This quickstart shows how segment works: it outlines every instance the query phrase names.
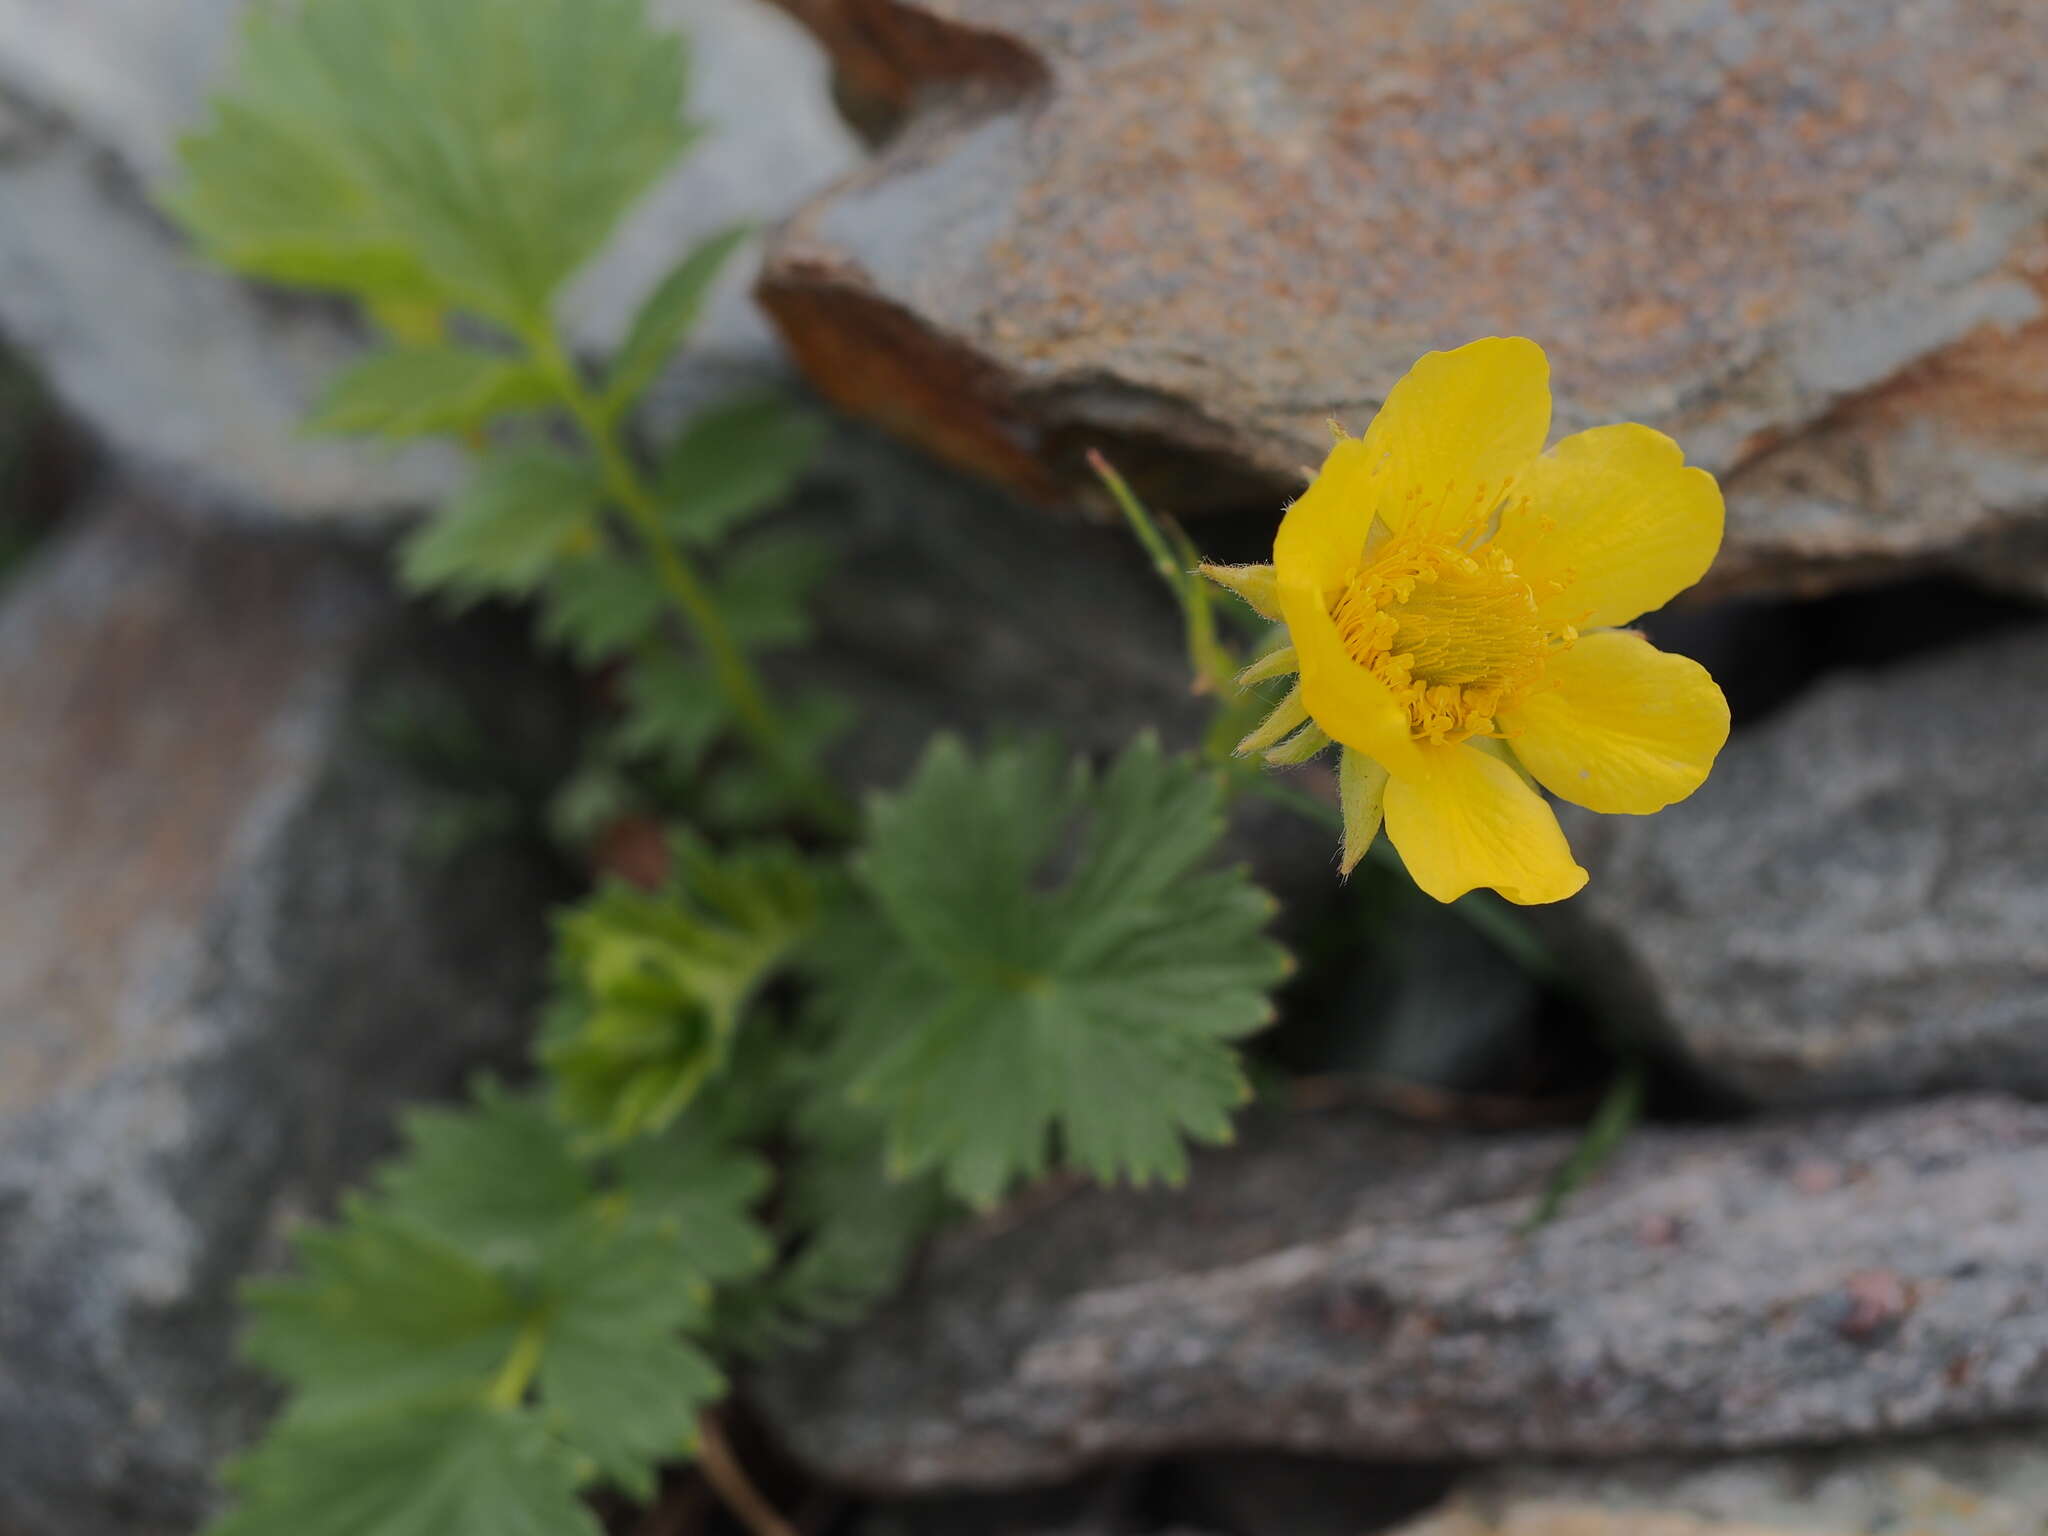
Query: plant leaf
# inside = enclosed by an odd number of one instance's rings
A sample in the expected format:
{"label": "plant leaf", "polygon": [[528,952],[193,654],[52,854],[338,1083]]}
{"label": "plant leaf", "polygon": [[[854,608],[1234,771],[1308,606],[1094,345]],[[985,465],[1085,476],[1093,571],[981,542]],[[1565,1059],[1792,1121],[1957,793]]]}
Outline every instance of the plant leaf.
{"label": "plant leaf", "polygon": [[876,906],[877,933],[825,952],[833,1004],[845,1022],[835,1062],[852,1098],[884,1119],[891,1172],[904,1176],[937,1169],[952,1192],[980,1206],[998,1200],[1014,1179],[1043,1172],[1057,1139],[1066,1159],[1102,1179],[1179,1179],[1187,1166],[1183,1138],[1223,1141],[1246,1088],[1230,1043],[1270,1020],[1269,990],[1287,970],[1285,953],[1261,935],[1274,904],[1239,872],[1198,869],[1222,833],[1221,792],[1213,774],[1193,763],[1169,758],[1148,738],[1131,747],[1099,783],[1042,748],[1001,750],[977,762],[953,739],[938,740],[901,794],[875,800],[857,874]]}
{"label": "plant leaf", "polygon": [[335,378],[306,426],[308,431],[342,435],[374,435],[394,439],[477,429],[501,413],[541,408],[555,401],[555,389],[545,373],[515,357],[451,345],[421,345],[388,348],[371,354]]}
{"label": "plant leaf", "polygon": [[547,643],[563,647],[583,666],[594,666],[629,653],[655,632],[661,621],[667,600],[650,566],[643,560],[601,550],[565,559],[550,572],[540,593],[539,633]]}
{"label": "plant leaf", "polygon": [[649,27],[641,0],[306,0],[292,7],[252,12],[236,83],[216,104],[211,125],[183,146],[184,175],[169,204],[211,254],[250,275],[388,300],[452,303],[517,331],[544,320],[555,290],[604,243],[618,219],[687,144],[692,132],[680,116],[684,57],[679,39]]}
{"label": "plant leaf", "polygon": [[602,1536],[598,1521],[577,1496],[576,1457],[542,1431],[530,1415],[462,1402],[317,1427],[288,1423],[229,1468],[226,1478],[238,1496],[238,1508],[211,1528],[210,1536]]}
{"label": "plant leaf", "polygon": [[628,408],[654,380],[665,362],[695,327],[711,287],[735,250],[752,232],[751,226],[738,225],[713,235],[698,243],[657,286],[642,306],[613,365],[606,391],[606,408],[617,412]]}
{"label": "plant leaf", "polygon": [[780,393],[761,393],[722,403],[698,415],[675,437],[660,466],[660,489],[670,529],[677,536],[697,544],[714,544],[740,522],[786,495],[822,441],[823,425],[816,415]]}
{"label": "plant leaf", "polygon": [[600,487],[588,462],[537,445],[503,450],[486,460],[465,490],[406,539],[400,558],[401,579],[413,590],[440,589],[460,604],[493,595],[525,596],[539,586],[576,542],[593,537]]}

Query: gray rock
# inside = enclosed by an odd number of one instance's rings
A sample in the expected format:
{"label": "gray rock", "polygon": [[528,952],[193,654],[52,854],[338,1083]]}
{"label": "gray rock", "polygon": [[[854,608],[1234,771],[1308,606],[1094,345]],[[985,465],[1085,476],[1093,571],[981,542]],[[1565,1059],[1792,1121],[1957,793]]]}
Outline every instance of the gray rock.
{"label": "gray rock", "polygon": [[847,72],[910,118],[873,167],[807,206],[776,239],[762,293],[823,392],[1043,500],[1090,491],[1084,449],[1115,443],[1165,506],[1279,505],[1326,449],[1332,416],[1356,431],[1421,352],[1494,333],[1535,335],[1555,362],[1559,430],[1637,418],[1670,432],[1729,489],[1728,551],[1708,581],[1722,589],[1814,589],[1926,566],[2048,583],[2048,446],[2042,434],[2047,127],[2030,107],[2048,81],[2048,46],[2029,0],[1826,0],[1605,7],[1541,0],[1476,24],[1471,5],[1380,0],[1184,0],[1141,13],[1126,0],[785,0],[811,18]]}
{"label": "gray rock", "polygon": [[1099,1461],[1186,1450],[1259,1447],[1396,1459],[1635,1454],[1756,1448],[1970,1425],[2048,1409],[2048,1110],[1987,1097],[1773,1123],[1639,1132],[1558,1220],[1525,1236],[1517,1228],[1575,1139],[1567,1133],[1456,1140],[1346,1114],[1251,1123],[1240,1148],[1202,1160],[1186,1193],[1076,1192],[1046,1210],[942,1237],[909,1290],[874,1320],[820,1353],[770,1366],[754,1384],[758,1403],[794,1452],[825,1473],[865,1486],[906,1489],[1057,1478]]}
{"label": "gray rock", "polygon": [[194,1527],[216,1458],[239,1442],[269,1401],[266,1388],[232,1364],[238,1277],[279,1261],[281,1229],[320,1207],[386,1143],[397,1103],[450,1089],[474,1065],[503,1058],[529,1029],[553,884],[546,860],[514,839],[437,852],[434,839],[485,792],[390,735],[401,715],[443,735],[461,718],[488,755],[544,764],[564,731],[549,691],[517,686],[476,638],[412,627],[367,568],[295,538],[186,534],[159,510],[124,503],[66,532],[18,573],[0,614],[0,1160],[0,1527],[13,1536],[171,1536]]}
{"label": "gray rock", "polygon": [[1563,913],[1581,934],[1575,968],[1628,1016],[1662,1022],[1708,1070],[1758,1101],[1790,1103],[1980,1087],[2048,1095],[2048,824],[2029,799],[2048,761],[2048,631],[2033,629],[1965,645],[1892,670],[1835,678],[1731,742],[1706,785],[1689,800],[1652,818],[1568,816],[1568,831],[1592,880]]}
{"label": "gray rock", "polygon": [[1866,1446],[1709,1460],[1628,1462],[1617,1466],[1512,1466],[1491,1470],[1463,1489],[1454,1505],[1401,1528],[1397,1536],[1687,1536],[1759,1536],[1765,1531],[1831,1536],[2038,1536],[2048,1504],[2048,1436],[2036,1426]]}
{"label": "gray rock", "polygon": [[[360,331],[331,304],[260,291],[200,264],[149,202],[147,189],[171,174],[176,137],[201,121],[206,94],[232,59],[235,24],[249,0],[199,0],[169,8],[142,0],[0,0],[0,328],[39,361],[68,405],[119,454],[203,512],[230,508],[257,519],[363,515],[420,505],[445,493],[458,471],[453,455],[303,440],[296,424],[326,377],[361,345]],[[598,348],[617,338],[641,298],[693,239],[738,219],[771,220],[857,162],[858,150],[831,108],[821,58],[799,27],[758,0],[660,0],[657,19],[689,30],[696,47],[693,108],[716,132],[631,216],[614,245],[571,293],[566,321],[579,344]],[[741,259],[728,274],[707,315],[691,394],[780,367],[772,339],[747,298],[753,260]]]}

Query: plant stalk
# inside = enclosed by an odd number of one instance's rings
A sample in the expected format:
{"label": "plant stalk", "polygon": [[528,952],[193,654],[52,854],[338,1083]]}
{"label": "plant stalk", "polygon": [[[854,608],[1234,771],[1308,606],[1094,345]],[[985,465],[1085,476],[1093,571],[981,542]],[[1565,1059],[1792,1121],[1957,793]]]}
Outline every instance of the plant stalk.
{"label": "plant stalk", "polygon": [[732,1450],[716,1420],[708,1414],[698,1424],[698,1459],[706,1478],[726,1507],[753,1536],[800,1536],[793,1525],[786,1521],[757,1489]]}

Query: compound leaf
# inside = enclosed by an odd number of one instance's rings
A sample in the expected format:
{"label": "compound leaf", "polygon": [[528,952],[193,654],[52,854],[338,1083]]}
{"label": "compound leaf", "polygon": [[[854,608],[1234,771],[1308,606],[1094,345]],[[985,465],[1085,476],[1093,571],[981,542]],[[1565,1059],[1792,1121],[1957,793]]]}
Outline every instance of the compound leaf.
{"label": "compound leaf", "polygon": [[1179,1179],[1186,1169],[1185,1138],[1222,1141],[1246,1087],[1230,1042],[1270,1020],[1269,990],[1287,971],[1286,955],[1261,934],[1274,904],[1239,872],[1197,869],[1222,834],[1221,790],[1208,770],[1164,755],[1149,737],[1132,746],[1099,783],[1042,748],[997,751],[978,763],[953,739],[937,741],[904,791],[875,801],[857,874],[875,904],[875,933],[826,952],[825,966],[846,1027],[836,1054],[851,1096],[885,1120],[891,1171],[908,1175],[936,1169],[953,1192],[979,1206],[995,1202],[1015,1179],[1043,1172],[1055,1148],[1100,1179]]}
{"label": "compound leaf", "polygon": [[564,647],[583,666],[595,666],[631,652],[658,629],[667,599],[648,563],[603,550],[595,550],[562,560],[548,574],[540,594],[539,631],[546,642]]}

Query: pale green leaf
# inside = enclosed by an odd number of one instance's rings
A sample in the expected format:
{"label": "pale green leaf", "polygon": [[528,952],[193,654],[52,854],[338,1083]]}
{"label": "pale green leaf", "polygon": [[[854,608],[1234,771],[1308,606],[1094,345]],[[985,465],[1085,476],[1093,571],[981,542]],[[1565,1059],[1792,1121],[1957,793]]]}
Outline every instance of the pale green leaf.
{"label": "pale green leaf", "polygon": [[730,708],[707,668],[670,648],[638,659],[627,672],[623,684],[626,713],[618,732],[619,745],[631,753],[663,759],[679,775],[692,773],[730,719]]}
{"label": "pale green leaf", "polygon": [[694,418],[675,438],[660,465],[660,485],[668,526],[678,537],[700,544],[714,544],[737,524],[786,496],[822,442],[824,427],[815,414],[780,393],[765,393],[721,403]]}
{"label": "pale green leaf", "polygon": [[473,1402],[455,1402],[411,1412],[316,1426],[287,1423],[255,1450],[232,1464],[226,1477],[237,1498],[234,1510],[210,1529],[209,1536],[602,1536],[598,1521],[577,1496],[577,1462],[573,1453],[543,1432],[530,1414],[503,1411]]}
{"label": "pale green leaf", "polygon": [[1222,832],[1221,789],[1208,769],[1166,757],[1149,738],[1130,748],[1101,781],[1065,768],[1049,750],[1002,750],[976,763],[955,740],[940,739],[902,793],[876,800],[857,873],[877,906],[876,930],[827,967],[845,1030],[837,1058],[852,1098],[884,1119],[892,1173],[938,1171],[955,1194],[982,1206],[1049,1166],[1056,1144],[1068,1161],[1103,1179],[1179,1179],[1186,1167],[1185,1139],[1221,1141],[1246,1090],[1231,1042],[1270,1020],[1269,991],[1286,971],[1285,955],[1261,934],[1273,903],[1239,872],[1200,869]]}
{"label": "pale green leaf", "polygon": [[371,354],[335,378],[307,424],[309,431],[342,435],[376,435],[396,440],[431,434],[476,430],[501,414],[544,407],[556,396],[549,377],[532,365],[506,355],[450,345],[397,346]]}
{"label": "pale green leaf", "polygon": [[803,645],[811,636],[810,596],[830,568],[833,552],[824,541],[795,532],[773,532],[756,535],[727,552],[718,563],[717,579],[721,605],[737,641],[750,651],[763,652]]}
{"label": "pale green leaf", "polygon": [[465,490],[408,538],[401,552],[401,578],[413,590],[439,589],[460,603],[495,595],[522,596],[534,591],[576,544],[592,538],[600,491],[593,468],[585,461],[537,445],[504,450],[485,461]]}
{"label": "pale green leaf", "polygon": [[732,254],[752,231],[750,226],[736,226],[708,237],[688,252],[644,302],[613,364],[606,393],[608,408],[621,411],[639,397],[658,374],[663,364],[694,328],[712,285]]}
{"label": "pale green leaf", "polygon": [[670,164],[691,136],[681,114],[683,59],[680,41],[650,28],[640,0],[304,0],[252,13],[235,82],[216,103],[212,124],[184,146],[184,177],[169,203],[211,254],[251,275],[389,299],[446,301],[519,330],[538,323],[560,285],[599,249],[622,214]]}

